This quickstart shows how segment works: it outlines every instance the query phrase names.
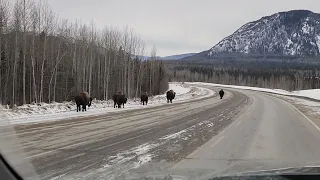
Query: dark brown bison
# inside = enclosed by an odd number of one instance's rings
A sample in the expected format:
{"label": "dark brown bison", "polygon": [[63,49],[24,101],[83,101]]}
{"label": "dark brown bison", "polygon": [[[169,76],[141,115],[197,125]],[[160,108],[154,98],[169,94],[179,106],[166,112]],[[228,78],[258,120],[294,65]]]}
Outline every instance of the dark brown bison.
{"label": "dark brown bison", "polygon": [[114,108],[116,108],[117,104],[118,94],[114,94],[112,98],[114,102]]}
{"label": "dark brown bison", "polygon": [[123,92],[119,91],[117,93],[113,95],[114,107],[115,109],[117,105],[118,108],[121,108],[121,104],[122,105],[124,109],[124,104],[128,103],[127,102],[127,99],[125,95],[121,93]]}
{"label": "dark brown bison", "polygon": [[223,98],[224,94],[224,92],[222,88],[219,92],[220,98],[221,100]]}
{"label": "dark brown bison", "polygon": [[82,92],[74,98],[77,106],[77,112],[81,111],[81,105],[82,107],[82,111],[86,111],[87,110],[86,108],[87,104],[89,108],[90,107],[92,102],[92,98],[90,97],[89,96],[87,92]]}
{"label": "dark brown bison", "polygon": [[146,104],[147,106],[148,100],[148,93],[146,92],[142,94],[141,97],[141,101],[144,106]]}
{"label": "dark brown bison", "polygon": [[166,95],[167,99],[167,103],[170,103],[168,102],[172,103],[172,101],[175,97],[175,93],[176,94],[173,90],[168,90],[170,91],[167,91]]}

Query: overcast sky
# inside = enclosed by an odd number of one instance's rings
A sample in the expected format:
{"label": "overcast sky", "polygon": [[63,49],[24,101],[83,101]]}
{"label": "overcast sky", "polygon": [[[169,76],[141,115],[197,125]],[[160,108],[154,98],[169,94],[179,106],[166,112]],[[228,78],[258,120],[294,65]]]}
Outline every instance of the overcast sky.
{"label": "overcast sky", "polygon": [[245,23],[259,19],[263,16],[270,15],[280,11],[284,11],[296,9],[305,9],[320,13],[320,0],[47,0],[54,12],[63,18],[69,19],[71,21],[78,19],[88,23],[93,19],[97,27],[102,29],[106,25],[111,25],[121,27],[127,25],[133,28],[138,35],[145,41],[149,48],[155,45],[157,49],[157,55],[163,56],[191,52],[198,52],[209,49],[217,43],[223,38],[231,34]]}

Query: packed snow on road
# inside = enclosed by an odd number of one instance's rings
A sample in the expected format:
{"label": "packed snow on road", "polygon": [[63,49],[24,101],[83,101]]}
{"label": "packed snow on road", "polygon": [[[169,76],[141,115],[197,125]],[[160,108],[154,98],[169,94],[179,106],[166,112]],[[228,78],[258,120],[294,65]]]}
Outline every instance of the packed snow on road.
{"label": "packed snow on road", "polygon": [[[94,99],[90,108],[85,112],[76,112],[76,106],[74,102],[50,103],[46,103],[28,104],[10,109],[8,107],[4,107],[5,115],[3,119],[8,122],[5,123],[13,124],[36,123],[56,120],[67,119],[72,119],[78,117],[82,117],[105,114],[105,113],[123,111],[142,108],[148,108],[156,106],[163,105],[167,103],[166,98],[166,94],[149,97],[149,101],[147,106],[143,106],[140,102],[140,98],[133,99],[129,99],[124,108],[118,109],[113,109],[113,100],[98,100]],[[210,89],[197,87],[191,85],[187,85],[183,83],[174,82],[169,84],[169,89],[176,91],[176,96],[173,103],[179,102],[183,102],[191,100],[204,98],[212,96],[216,93]]]}

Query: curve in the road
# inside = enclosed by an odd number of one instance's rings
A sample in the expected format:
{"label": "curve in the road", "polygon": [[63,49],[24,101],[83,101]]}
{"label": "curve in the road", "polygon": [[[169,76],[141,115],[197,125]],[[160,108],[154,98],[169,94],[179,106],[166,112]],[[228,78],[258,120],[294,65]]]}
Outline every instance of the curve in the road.
{"label": "curve in the road", "polygon": [[[230,124],[250,102],[249,98],[245,95],[236,91],[231,90],[226,93],[226,97],[222,100],[215,96],[204,99],[181,103],[172,104],[165,106],[111,114],[112,115],[99,116],[88,119],[84,118],[79,120],[47,124],[17,127],[18,133],[26,152],[30,155],[29,159],[31,160],[40,176],[45,179],[61,176],[60,179],[72,177],[76,175],[80,176],[86,173],[98,170],[99,174],[90,174],[93,179],[101,176],[112,175],[100,173],[104,170],[109,173],[112,167],[122,168],[121,173],[134,167],[131,165],[143,165],[141,158],[150,158],[151,162],[156,162],[165,161],[168,165],[176,162],[185,157],[197,148],[202,145]],[[135,151],[137,147],[149,148],[147,152]],[[127,160],[121,156],[127,156]]]}
{"label": "curve in the road", "polygon": [[224,131],[215,137],[192,154],[177,164],[172,169],[172,173],[184,174],[187,171],[198,172],[202,170],[204,175],[210,174],[204,177],[226,173],[249,171],[257,171],[269,169],[293,167],[309,165],[320,165],[320,133],[318,129],[314,124],[309,122],[308,118],[293,106],[287,102],[272,95],[248,90],[236,90],[249,96],[253,101],[251,108],[236,122],[232,124]]}

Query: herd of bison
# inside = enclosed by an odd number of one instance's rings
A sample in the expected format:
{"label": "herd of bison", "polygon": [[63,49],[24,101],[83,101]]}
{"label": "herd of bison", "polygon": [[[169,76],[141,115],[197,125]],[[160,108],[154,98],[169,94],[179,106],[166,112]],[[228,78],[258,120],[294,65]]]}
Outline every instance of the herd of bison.
{"label": "herd of bison", "polygon": [[[87,92],[82,92],[73,99],[75,100],[77,107],[77,112],[81,111],[81,107],[82,109],[82,111],[86,111],[86,106],[90,107],[92,102],[92,98],[90,97],[89,96]],[[127,97],[121,92],[123,91],[118,91],[118,92],[114,94],[112,98],[114,102],[114,108],[118,107],[119,108],[123,107],[124,109],[124,104],[128,103],[127,102]],[[172,101],[175,97],[176,93],[172,90],[170,90],[166,92],[167,103],[172,103]],[[148,103],[148,93],[146,92],[141,95],[141,102],[143,105],[147,105]],[[224,91],[222,89],[219,92],[220,98],[221,100],[224,95]]]}

